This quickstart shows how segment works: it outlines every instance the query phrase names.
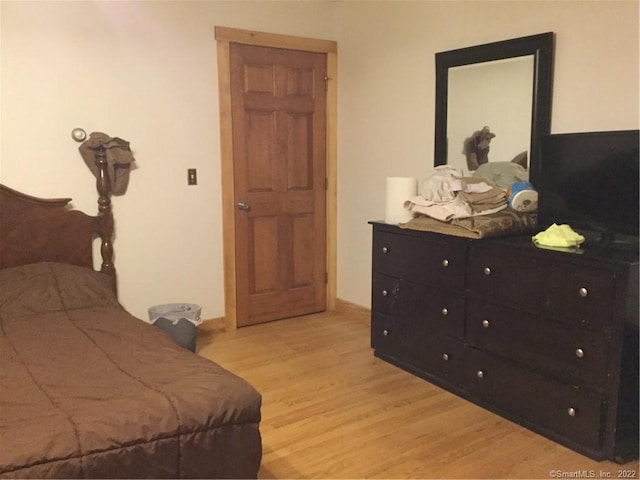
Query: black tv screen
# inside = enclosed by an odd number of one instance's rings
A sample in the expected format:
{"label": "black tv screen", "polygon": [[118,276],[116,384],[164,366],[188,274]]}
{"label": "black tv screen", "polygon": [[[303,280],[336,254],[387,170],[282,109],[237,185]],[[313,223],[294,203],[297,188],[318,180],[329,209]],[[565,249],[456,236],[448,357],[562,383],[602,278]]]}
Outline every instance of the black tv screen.
{"label": "black tv screen", "polygon": [[596,234],[609,239],[620,235],[638,238],[639,222],[639,151],[640,138],[638,130],[545,135],[541,137],[540,150],[532,180],[539,194],[538,217],[539,226],[545,228],[554,223],[570,225],[575,231]]}

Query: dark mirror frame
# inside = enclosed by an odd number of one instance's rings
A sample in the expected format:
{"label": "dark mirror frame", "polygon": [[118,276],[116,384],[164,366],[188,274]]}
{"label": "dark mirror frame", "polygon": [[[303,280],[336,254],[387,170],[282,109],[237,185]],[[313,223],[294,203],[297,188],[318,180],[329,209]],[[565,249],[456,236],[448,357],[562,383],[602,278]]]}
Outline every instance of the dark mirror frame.
{"label": "dark mirror frame", "polygon": [[541,135],[550,133],[552,93],[552,79],[554,40],[554,32],[540,34],[469,47],[444,52],[436,53],[436,85],[434,166],[445,165],[447,161],[447,122],[448,76],[449,68],[510,58],[533,55],[534,59],[534,71],[532,104],[531,141],[529,153],[530,171],[530,177],[537,177],[536,166],[539,139]]}

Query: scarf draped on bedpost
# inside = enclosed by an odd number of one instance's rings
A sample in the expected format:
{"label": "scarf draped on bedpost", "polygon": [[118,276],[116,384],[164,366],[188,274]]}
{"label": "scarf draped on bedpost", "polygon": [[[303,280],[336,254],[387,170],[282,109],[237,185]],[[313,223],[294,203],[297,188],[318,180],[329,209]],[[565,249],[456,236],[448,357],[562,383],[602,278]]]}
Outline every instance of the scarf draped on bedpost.
{"label": "scarf draped on bedpost", "polygon": [[85,162],[96,178],[99,174],[95,159],[95,152],[100,146],[105,149],[109,180],[112,194],[119,195],[126,193],[129,180],[129,174],[135,159],[132,154],[129,142],[117,137],[112,137],[100,132],[92,132],[89,138],[80,145],[79,150]]}

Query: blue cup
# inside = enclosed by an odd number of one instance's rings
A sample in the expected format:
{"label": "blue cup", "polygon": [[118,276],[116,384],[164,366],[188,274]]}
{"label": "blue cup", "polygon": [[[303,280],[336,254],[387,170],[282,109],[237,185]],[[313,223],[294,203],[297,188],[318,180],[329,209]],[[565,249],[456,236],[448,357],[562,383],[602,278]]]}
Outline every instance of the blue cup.
{"label": "blue cup", "polygon": [[514,182],[508,190],[508,206],[514,210],[521,212],[532,212],[537,211],[538,203],[538,194],[533,185],[527,181],[523,181],[519,182]]}

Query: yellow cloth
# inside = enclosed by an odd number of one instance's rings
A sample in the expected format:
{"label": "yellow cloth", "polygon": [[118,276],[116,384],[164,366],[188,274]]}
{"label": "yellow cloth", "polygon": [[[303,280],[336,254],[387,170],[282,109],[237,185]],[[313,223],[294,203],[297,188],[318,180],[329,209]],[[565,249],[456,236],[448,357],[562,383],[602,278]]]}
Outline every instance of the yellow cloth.
{"label": "yellow cloth", "polygon": [[555,223],[544,231],[539,233],[531,238],[536,245],[554,247],[577,247],[584,242],[585,238],[581,235],[577,233],[567,224],[559,225],[555,224]]}

